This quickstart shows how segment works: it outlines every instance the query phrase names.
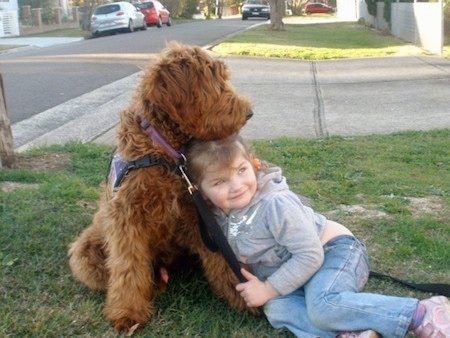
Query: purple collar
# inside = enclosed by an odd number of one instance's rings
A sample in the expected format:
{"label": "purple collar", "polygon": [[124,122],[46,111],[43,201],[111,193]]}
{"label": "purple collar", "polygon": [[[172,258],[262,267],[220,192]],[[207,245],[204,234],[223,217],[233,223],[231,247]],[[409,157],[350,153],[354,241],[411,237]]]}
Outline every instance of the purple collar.
{"label": "purple collar", "polygon": [[166,152],[174,158],[178,160],[182,157],[182,154],[171,147],[156,129],[152,126],[150,124],[146,118],[142,117],[141,118],[141,122],[140,124],[141,126],[155,142],[159,144]]}

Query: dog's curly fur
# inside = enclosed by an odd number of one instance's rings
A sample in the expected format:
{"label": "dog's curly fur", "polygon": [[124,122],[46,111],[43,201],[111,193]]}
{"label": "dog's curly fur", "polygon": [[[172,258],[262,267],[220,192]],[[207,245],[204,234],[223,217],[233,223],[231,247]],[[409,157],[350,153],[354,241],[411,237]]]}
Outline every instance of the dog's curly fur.
{"label": "dog's curly fur", "polygon": [[[111,199],[102,198],[92,223],[69,247],[69,263],[74,277],[93,290],[106,290],[106,302],[104,313],[118,331],[126,331],[136,324],[144,324],[154,313],[153,300],[159,290],[154,271],[160,266],[170,266],[180,254],[188,253],[198,255],[206,277],[216,294],[226,299],[232,307],[240,311],[246,310],[256,314],[257,310],[248,308],[234,288],[238,282],[220,253],[210,252],[202,242],[198,228],[196,211],[186,187],[178,175],[164,166],[154,166],[131,171]],[[157,61],[147,67],[129,107],[122,112],[117,138],[117,149],[125,160],[136,160],[150,153],[176,165],[175,160],[143,130],[140,124],[142,114],[174,149],[180,149],[192,137],[205,140],[225,138],[239,131],[246,121],[251,110],[250,102],[236,93],[229,81],[230,74],[223,62],[198,47],[171,42],[161,52]]]}

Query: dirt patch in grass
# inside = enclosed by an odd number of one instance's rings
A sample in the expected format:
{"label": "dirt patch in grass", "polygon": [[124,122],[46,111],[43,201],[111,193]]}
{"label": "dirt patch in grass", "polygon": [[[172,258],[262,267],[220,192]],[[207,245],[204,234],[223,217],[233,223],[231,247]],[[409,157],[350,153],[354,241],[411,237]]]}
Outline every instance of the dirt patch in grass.
{"label": "dirt patch in grass", "polygon": [[429,197],[417,198],[413,198],[411,197],[407,199],[410,201],[408,207],[415,219],[423,214],[441,214],[444,210],[444,206],[440,198],[436,196],[427,196]]}
{"label": "dirt patch in grass", "polygon": [[32,156],[17,156],[16,161],[14,167],[16,169],[29,169],[35,171],[56,171],[64,169],[68,163],[70,159],[70,154],[66,153],[48,153]]}
{"label": "dirt patch in grass", "polygon": [[353,205],[340,205],[337,209],[327,212],[327,217],[332,219],[339,215],[352,216],[360,218],[366,218],[370,219],[384,217],[389,217],[387,213],[375,209],[375,206]]}
{"label": "dirt patch in grass", "polygon": [[[384,218],[390,218],[391,216],[385,212],[380,210],[377,210],[376,205],[341,205],[336,209],[325,213],[328,218],[335,219],[342,216],[359,219],[363,218],[367,219]],[[433,214],[437,215],[441,214],[445,211],[445,207],[440,197],[436,196],[428,196],[420,198],[412,197],[406,197],[406,199],[410,201],[407,207],[410,210],[413,217],[418,218],[425,214]]]}
{"label": "dirt patch in grass", "polygon": [[[70,155],[67,153],[48,153],[32,156],[17,156],[14,165],[14,169],[26,169],[43,172],[63,170],[66,166],[70,159]],[[39,188],[39,184],[29,183],[15,182],[5,181],[0,183],[0,189],[4,192],[10,192],[15,190],[24,188],[35,189]]]}
{"label": "dirt patch in grass", "polygon": [[17,189],[27,188],[30,189],[35,189],[39,188],[39,184],[24,183],[16,182],[11,182],[5,181],[7,182],[0,182],[0,190],[2,190],[4,192],[11,192]]}

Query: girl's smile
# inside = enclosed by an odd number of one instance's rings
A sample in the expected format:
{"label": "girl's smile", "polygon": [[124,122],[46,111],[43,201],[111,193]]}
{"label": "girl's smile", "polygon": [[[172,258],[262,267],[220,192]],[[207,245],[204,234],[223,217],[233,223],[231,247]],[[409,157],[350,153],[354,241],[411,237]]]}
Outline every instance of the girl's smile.
{"label": "girl's smile", "polygon": [[233,209],[242,208],[249,204],[256,191],[257,185],[256,175],[253,167],[250,161],[246,159],[243,155],[239,155],[233,162],[230,168],[221,168],[214,164],[209,165],[206,170],[204,177],[200,185],[200,189],[204,196],[216,206],[226,213]]}

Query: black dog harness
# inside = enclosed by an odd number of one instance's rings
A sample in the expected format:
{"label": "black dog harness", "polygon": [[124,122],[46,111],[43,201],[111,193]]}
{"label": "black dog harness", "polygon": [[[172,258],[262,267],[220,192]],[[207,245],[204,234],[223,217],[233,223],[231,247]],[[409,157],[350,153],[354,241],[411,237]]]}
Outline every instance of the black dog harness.
{"label": "black dog harness", "polygon": [[154,166],[164,166],[170,170],[175,171],[177,167],[163,159],[158,156],[150,154],[136,160],[129,161],[125,161],[121,155],[115,149],[111,156],[109,167],[107,173],[106,179],[107,185],[107,195],[108,199],[111,199],[126,177],[131,170],[149,167]]}
{"label": "black dog harness", "polygon": [[[136,160],[129,161],[125,161],[121,155],[115,149],[112,154],[106,179],[107,183],[107,195],[110,199],[120,186],[125,178],[131,170],[160,165],[176,172],[177,166],[166,161],[158,156],[151,154],[146,155]],[[171,147],[159,133],[148,121],[143,115],[143,111],[140,112],[141,120],[140,125],[147,134],[170,155],[177,161],[181,158],[182,154]]]}

